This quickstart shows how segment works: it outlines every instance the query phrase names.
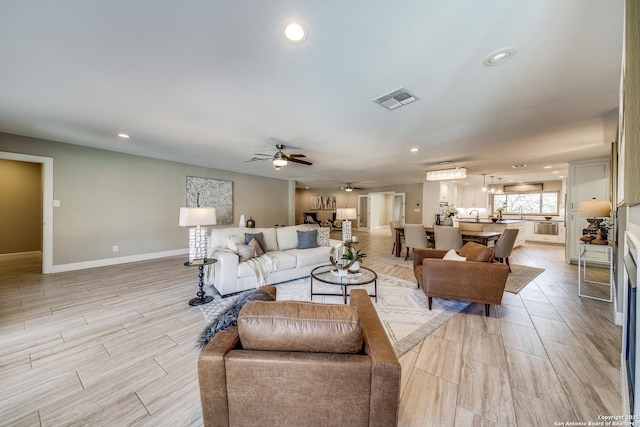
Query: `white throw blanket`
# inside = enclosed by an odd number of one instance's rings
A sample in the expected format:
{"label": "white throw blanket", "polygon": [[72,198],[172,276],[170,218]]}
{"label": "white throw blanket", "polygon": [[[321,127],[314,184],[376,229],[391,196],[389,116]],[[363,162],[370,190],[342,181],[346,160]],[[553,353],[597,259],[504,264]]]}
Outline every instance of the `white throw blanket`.
{"label": "white throw blanket", "polygon": [[258,283],[257,287],[266,285],[266,277],[273,271],[278,267],[278,259],[267,254],[263,254],[262,256],[252,258],[244,262],[245,264],[253,270],[256,276]]}

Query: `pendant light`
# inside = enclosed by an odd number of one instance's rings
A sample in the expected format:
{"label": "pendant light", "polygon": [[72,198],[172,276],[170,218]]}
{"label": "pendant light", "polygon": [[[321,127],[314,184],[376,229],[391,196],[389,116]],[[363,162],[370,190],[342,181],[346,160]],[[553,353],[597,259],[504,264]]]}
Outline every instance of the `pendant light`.
{"label": "pendant light", "polygon": [[481,174],[483,175],[483,186],[481,190],[483,191],[481,192],[487,192],[486,181],[486,173]]}
{"label": "pendant light", "polygon": [[503,178],[498,178],[499,182],[499,187],[496,191],[497,194],[504,194],[501,184],[501,179]]}
{"label": "pendant light", "polygon": [[490,176],[491,180],[491,184],[489,192],[492,194],[495,194],[496,191],[494,187],[494,176]]}

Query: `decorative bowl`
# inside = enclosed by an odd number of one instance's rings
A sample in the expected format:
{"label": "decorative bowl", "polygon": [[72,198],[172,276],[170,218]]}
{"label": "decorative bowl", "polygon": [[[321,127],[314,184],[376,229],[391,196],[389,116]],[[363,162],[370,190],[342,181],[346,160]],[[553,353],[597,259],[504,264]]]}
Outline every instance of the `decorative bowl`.
{"label": "decorative bowl", "polygon": [[550,216],[545,216],[545,218],[544,216],[545,220],[550,220],[553,218]]}
{"label": "decorative bowl", "polygon": [[494,222],[494,223],[498,221],[498,218],[496,217],[491,217],[491,221]]}

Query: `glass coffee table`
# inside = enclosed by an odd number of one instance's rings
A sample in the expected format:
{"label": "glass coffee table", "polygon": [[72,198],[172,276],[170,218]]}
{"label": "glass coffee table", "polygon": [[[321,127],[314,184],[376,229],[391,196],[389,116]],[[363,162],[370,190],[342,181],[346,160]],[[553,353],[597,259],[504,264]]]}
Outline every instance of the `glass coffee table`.
{"label": "glass coffee table", "polygon": [[[345,304],[347,304],[348,290],[348,286],[360,286],[374,283],[374,293],[368,295],[375,298],[377,303],[377,274],[373,271],[365,267],[361,267],[358,273],[339,276],[336,271],[336,267],[332,265],[325,265],[314,268],[311,272],[311,301],[314,295],[335,296],[342,296]],[[342,293],[314,293],[313,289],[315,280],[332,285],[340,286],[342,289]]]}

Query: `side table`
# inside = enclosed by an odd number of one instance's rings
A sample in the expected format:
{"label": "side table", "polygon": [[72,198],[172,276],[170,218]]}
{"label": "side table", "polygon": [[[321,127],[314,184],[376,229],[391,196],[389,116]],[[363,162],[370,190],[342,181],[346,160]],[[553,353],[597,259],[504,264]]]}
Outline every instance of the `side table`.
{"label": "side table", "polygon": [[[610,245],[598,245],[579,243],[578,248],[578,292],[580,297],[583,297],[608,302],[612,302],[613,284],[613,247]],[[592,267],[598,264],[602,270],[607,269],[608,277],[608,281],[592,280],[587,278],[587,267],[589,263]],[[583,293],[583,287],[588,284],[608,287],[608,297],[600,297]]]}
{"label": "side table", "polygon": [[203,288],[204,284],[204,266],[213,264],[217,262],[217,259],[205,259],[203,263],[199,264],[193,264],[190,262],[185,262],[184,265],[188,267],[198,267],[199,271],[198,275],[199,279],[199,290],[197,293],[197,297],[190,300],[188,305],[196,306],[208,303],[213,300],[213,296],[206,296]]}

